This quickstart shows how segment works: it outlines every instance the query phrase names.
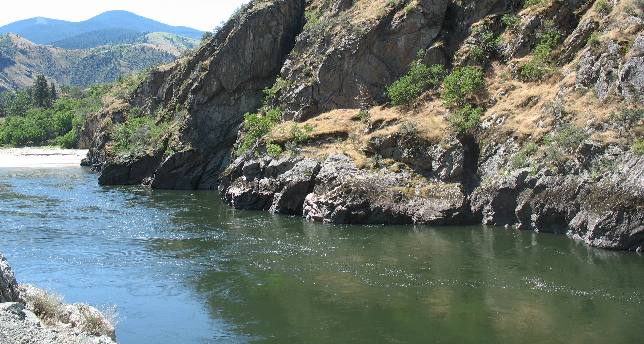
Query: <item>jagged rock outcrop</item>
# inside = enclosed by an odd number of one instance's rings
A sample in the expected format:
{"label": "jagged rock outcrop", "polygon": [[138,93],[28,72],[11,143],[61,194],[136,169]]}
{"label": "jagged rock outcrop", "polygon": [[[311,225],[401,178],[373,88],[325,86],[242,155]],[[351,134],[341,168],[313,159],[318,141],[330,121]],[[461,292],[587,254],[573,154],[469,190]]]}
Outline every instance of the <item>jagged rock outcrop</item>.
{"label": "jagged rock outcrop", "polygon": [[[305,119],[325,111],[340,108],[354,108],[386,101],[383,90],[407,70],[411,61],[417,58],[420,51],[427,51],[423,57],[429,63],[446,63],[445,58],[439,48],[432,48],[436,39],[441,31],[449,2],[448,0],[420,0],[411,4],[377,1],[367,6],[364,1],[359,5],[349,6],[339,1],[326,2],[313,10],[321,16],[314,23],[308,22],[281,72],[285,85],[280,94],[279,101],[287,118]],[[373,16],[381,11],[385,11],[385,15]]]}
{"label": "jagged rock outcrop", "polygon": [[295,214],[320,222],[367,224],[456,224],[471,221],[465,195],[458,184],[434,183],[418,180],[414,181],[409,173],[401,172],[391,172],[384,169],[373,171],[360,170],[351,159],[343,155],[333,155],[323,161],[307,158],[289,157],[273,160],[269,158],[256,160],[249,156],[241,157],[226,171],[219,187],[225,201],[235,207],[243,209],[269,210],[276,213]]}
{"label": "jagged rock outcrop", "polygon": [[628,101],[635,103],[642,103],[642,94],[644,94],[644,35],[640,33],[635,40],[629,51],[624,55],[624,48],[614,40],[609,40],[597,48],[586,50],[579,63],[577,73],[577,85],[581,88],[593,88],[595,93],[600,100],[605,101],[611,94],[620,96]]}
{"label": "jagged rock outcrop", "polygon": [[[154,187],[178,189],[211,188],[215,186],[219,173],[228,165],[230,153],[245,112],[255,111],[263,101],[262,90],[271,85],[303,24],[304,0],[254,1],[217,32],[213,39],[205,44],[190,59],[180,61],[169,67],[162,67],[153,71],[137,90],[128,105],[141,108],[144,113],[157,114],[156,120],[174,123],[175,137],[166,137],[162,144],[133,156],[119,157],[109,153],[109,135],[104,135],[109,128],[99,129],[90,152],[88,162],[102,172],[99,181],[103,184],[139,184],[145,181]],[[99,118],[112,117],[113,121],[118,119],[110,113],[103,113]]]}
{"label": "jagged rock outcrop", "polygon": [[[564,50],[562,54],[562,59],[568,59],[583,47],[593,30],[597,27],[597,23],[592,20],[580,21],[582,17],[593,5],[593,1],[581,0],[565,0],[561,1],[553,1],[540,4],[534,8],[522,14],[522,19],[519,25],[510,32],[511,39],[501,47],[501,54],[507,58],[523,57],[531,51],[539,39],[539,35],[547,25],[561,33],[566,39],[562,46]],[[499,15],[496,20],[501,19]]]}
{"label": "jagged rock outcrop", "polygon": [[[558,174],[546,169],[536,173],[527,167],[505,175],[500,169],[486,171],[488,176],[480,187],[475,190],[471,196],[472,211],[486,224],[501,226],[515,226],[520,229],[566,234],[596,247],[627,250],[642,250],[644,246],[644,158],[627,152],[609,151],[593,156],[593,152],[580,150],[586,156],[579,156],[570,173]],[[601,174],[585,171],[581,163],[592,159],[590,166],[597,166],[599,161],[611,161],[610,168]]]}
{"label": "jagged rock outcrop", "polygon": [[4,256],[0,252],[0,303],[5,302],[16,302],[20,301],[20,296],[17,283],[14,275],[12,270]]}

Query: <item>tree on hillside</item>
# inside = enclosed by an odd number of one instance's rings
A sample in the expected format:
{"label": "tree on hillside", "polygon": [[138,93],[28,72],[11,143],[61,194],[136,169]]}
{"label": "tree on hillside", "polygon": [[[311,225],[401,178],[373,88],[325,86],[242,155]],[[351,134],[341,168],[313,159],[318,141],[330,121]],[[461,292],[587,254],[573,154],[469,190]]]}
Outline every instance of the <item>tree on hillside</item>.
{"label": "tree on hillside", "polygon": [[2,93],[0,97],[0,117],[9,116],[23,116],[32,106],[32,98],[28,89],[26,90],[19,90],[15,92],[8,92]]}
{"label": "tree on hillside", "polygon": [[45,108],[51,107],[51,97],[49,85],[44,75],[38,75],[34,84],[33,89],[33,104],[38,107]]}
{"label": "tree on hillside", "polygon": [[52,82],[51,81],[50,88],[50,101],[52,104],[58,99],[58,95],[56,87],[54,83]]}

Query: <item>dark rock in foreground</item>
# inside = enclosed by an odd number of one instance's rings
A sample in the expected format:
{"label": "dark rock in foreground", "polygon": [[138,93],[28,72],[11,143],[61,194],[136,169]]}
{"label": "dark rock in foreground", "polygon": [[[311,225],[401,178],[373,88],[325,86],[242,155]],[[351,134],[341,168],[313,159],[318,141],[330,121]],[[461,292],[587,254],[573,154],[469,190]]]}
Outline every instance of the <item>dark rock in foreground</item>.
{"label": "dark rock in foreground", "polygon": [[4,256],[0,252],[0,303],[5,302],[18,302],[20,298],[18,287],[17,283],[12,270]]}
{"label": "dark rock in foreground", "polygon": [[0,252],[0,344],[114,344],[116,339],[114,326],[103,314],[93,307],[83,304],[68,305],[61,302],[61,298],[29,285],[18,285],[10,267],[2,254]]}

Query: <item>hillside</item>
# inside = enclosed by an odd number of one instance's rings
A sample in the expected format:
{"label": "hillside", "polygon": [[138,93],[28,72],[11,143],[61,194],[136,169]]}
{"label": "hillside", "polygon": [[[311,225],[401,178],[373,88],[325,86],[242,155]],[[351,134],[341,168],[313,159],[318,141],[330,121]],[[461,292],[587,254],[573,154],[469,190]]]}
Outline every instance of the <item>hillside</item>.
{"label": "hillside", "polygon": [[76,50],[68,50],[60,48],[35,44],[14,34],[7,34],[0,36],[0,90],[15,89],[32,85],[35,75],[42,74],[62,85],[67,84],[79,86],[86,86],[98,83],[104,83],[113,81],[124,75],[143,70],[147,68],[172,61],[185,51],[196,46],[197,41],[165,33],[152,33],[136,37],[132,43],[126,44],[100,46],[92,49]]}
{"label": "hillside", "polygon": [[132,43],[127,40],[137,33],[164,32],[194,39],[200,39],[203,32],[190,28],[167,25],[126,11],[109,11],[84,21],[78,22],[72,22],[39,17],[19,21],[0,27],[0,33],[13,33],[37,44],[46,44],[66,48],[92,48],[100,45],[111,44]]}
{"label": "hillside", "polygon": [[644,15],[641,1],[575,0],[466,0],[349,1],[257,0],[245,7],[192,56],[152,71],[125,102],[114,103],[87,121],[84,136],[93,140],[87,163],[100,173],[101,184],[143,184],[165,189],[218,189],[223,199],[233,207],[302,216],[315,221],[348,224],[414,224],[447,225],[480,223],[528,230],[566,234],[589,245],[611,249],[644,250]]}

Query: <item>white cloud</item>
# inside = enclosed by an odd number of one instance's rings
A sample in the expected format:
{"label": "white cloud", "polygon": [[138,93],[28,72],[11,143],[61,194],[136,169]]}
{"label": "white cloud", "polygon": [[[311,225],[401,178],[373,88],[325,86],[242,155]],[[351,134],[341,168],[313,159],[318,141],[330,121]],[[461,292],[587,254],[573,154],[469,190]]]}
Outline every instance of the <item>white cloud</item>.
{"label": "white cloud", "polygon": [[214,28],[221,22],[227,20],[234,11],[249,0],[79,0],[18,0],[3,4],[0,14],[0,26],[19,20],[35,17],[43,17],[73,21],[79,21],[88,19],[107,10],[126,10],[165,23],[173,25],[187,26],[206,31]]}

